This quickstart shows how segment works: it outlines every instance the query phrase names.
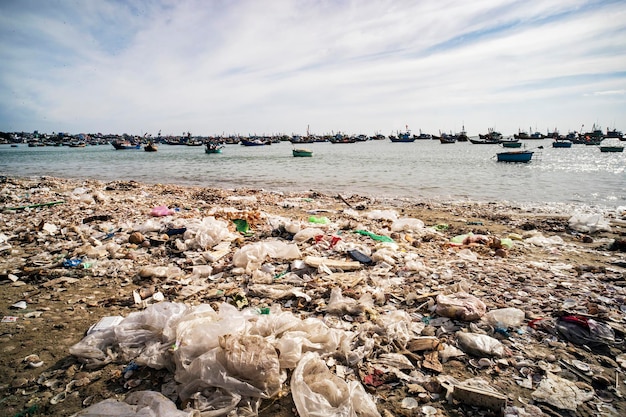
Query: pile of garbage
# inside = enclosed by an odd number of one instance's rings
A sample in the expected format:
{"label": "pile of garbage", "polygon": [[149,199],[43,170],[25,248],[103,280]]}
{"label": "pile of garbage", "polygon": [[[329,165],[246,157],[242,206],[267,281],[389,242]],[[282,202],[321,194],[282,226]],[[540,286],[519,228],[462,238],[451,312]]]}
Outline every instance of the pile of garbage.
{"label": "pile of garbage", "polygon": [[[296,195],[242,190],[232,191],[120,182],[106,184],[45,178],[31,181],[4,179],[0,191],[5,223],[0,230],[0,275],[9,286],[20,282],[48,291],[90,280],[115,282],[127,296],[126,314],[99,316],[81,339],[73,340],[68,351],[82,376],[66,383],[37,356],[26,362],[39,378],[2,388],[9,393],[50,391],[47,407],[57,406],[78,391],[84,410],[73,410],[77,416],[116,415],[190,416],[281,415],[318,416],[471,415],[482,414],[526,416],[571,412],[581,415],[625,415],[624,393],[626,296],[623,253],[608,249],[619,240],[601,236],[621,227],[621,219],[576,214],[564,220],[569,234],[552,234],[516,227],[528,218],[515,219],[508,207],[501,207],[507,222],[490,232],[487,220],[432,223],[410,215],[411,202],[382,202],[358,196],[337,198],[316,194]],[[112,399],[82,394],[107,366],[116,369],[122,395]],[[295,408],[267,409],[289,397]],[[6,322],[22,320],[15,306]],[[574,260],[595,258],[603,263],[579,263]]]}

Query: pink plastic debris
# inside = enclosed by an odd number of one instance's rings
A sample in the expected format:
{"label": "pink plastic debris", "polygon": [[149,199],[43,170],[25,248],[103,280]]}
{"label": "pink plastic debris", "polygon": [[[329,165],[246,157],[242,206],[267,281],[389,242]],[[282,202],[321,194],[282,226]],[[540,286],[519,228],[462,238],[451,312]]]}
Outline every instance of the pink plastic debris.
{"label": "pink plastic debris", "polygon": [[175,210],[170,209],[166,206],[158,206],[156,207],[155,207],[151,210],[150,215],[155,217],[159,217],[171,215],[175,213]]}

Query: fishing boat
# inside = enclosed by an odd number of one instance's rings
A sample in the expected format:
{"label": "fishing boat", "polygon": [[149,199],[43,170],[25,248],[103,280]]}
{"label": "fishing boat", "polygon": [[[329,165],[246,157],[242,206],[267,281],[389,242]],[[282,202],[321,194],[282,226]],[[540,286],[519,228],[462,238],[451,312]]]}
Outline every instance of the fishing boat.
{"label": "fishing boat", "polygon": [[420,132],[419,135],[413,135],[414,138],[418,140],[430,140],[432,139],[432,135],[427,133],[423,133],[420,128]]}
{"label": "fishing boat", "polygon": [[328,137],[328,141],[334,144],[355,143],[357,139],[352,136],[345,135],[341,133],[338,133],[333,136]]}
{"label": "fishing boat", "polygon": [[570,140],[566,139],[555,139],[552,143],[552,147],[555,148],[571,148],[572,144],[572,143]]}
{"label": "fishing boat", "polygon": [[254,136],[256,137],[251,137],[247,139],[241,139],[241,140],[240,144],[244,146],[258,146],[271,145],[272,141],[268,139]]}
{"label": "fishing boat", "polygon": [[300,148],[296,149],[293,149],[292,153],[294,157],[312,157],[313,153],[313,151],[308,149]]}
{"label": "fishing boat", "polygon": [[205,148],[205,153],[210,154],[218,154],[222,153],[223,145],[219,143],[215,142],[207,142]]}
{"label": "fishing boat", "polygon": [[501,142],[501,145],[506,148],[520,148],[522,144],[522,143],[517,140],[506,140]]}
{"label": "fishing boat", "polygon": [[512,151],[497,153],[497,162],[518,162],[525,163],[530,161],[534,152],[525,150],[523,151]]}
{"label": "fishing boat", "polygon": [[390,135],[389,137],[391,141],[395,143],[399,142],[408,143],[416,141],[416,137],[412,136],[408,130],[405,132],[399,132],[398,131],[397,136]]}
{"label": "fishing boat", "polygon": [[[496,138],[491,138],[483,137],[479,139],[473,138],[469,138],[469,141],[473,144],[500,144],[502,141],[502,139]],[[486,135],[481,135],[484,136]]]}
{"label": "fishing boat", "polygon": [[130,141],[126,140],[119,140],[111,142],[112,146],[117,150],[137,149],[141,149],[141,144],[139,143],[131,143]]}
{"label": "fishing boat", "polygon": [[608,145],[606,146],[600,146],[600,151],[604,153],[609,152],[623,152],[624,148],[624,146]]}
{"label": "fishing boat", "polygon": [[488,141],[488,143],[496,143],[496,144],[503,140],[503,136],[500,132],[496,131],[492,128],[489,128],[487,134],[479,134],[479,138],[482,140]]}
{"label": "fishing boat", "polygon": [[591,131],[586,132],[580,134],[582,140],[585,145],[600,145],[600,144],[604,138],[604,135],[602,131],[599,126],[594,123]]}
{"label": "fishing boat", "polygon": [[460,133],[456,134],[456,138],[458,142],[467,142],[469,138],[465,129],[464,124]]}
{"label": "fishing boat", "polygon": [[455,135],[450,134],[442,133],[440,137],[439,138],[441,144],[448,144],[455,143],[457,140],[457,136]]}
{"label": "fishing boat", "polygon": [[615,129],[609,130],[607,127],[607,132],[604,136],[605,139],[614,138],[616,138],[622,141],[626,140],[624,137],[623,133],[614,128]]}

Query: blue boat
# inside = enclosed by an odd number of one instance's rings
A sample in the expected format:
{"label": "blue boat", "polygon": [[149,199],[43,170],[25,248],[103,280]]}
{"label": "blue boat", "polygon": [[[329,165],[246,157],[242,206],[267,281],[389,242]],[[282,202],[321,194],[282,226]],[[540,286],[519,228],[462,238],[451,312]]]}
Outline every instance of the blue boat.
{"label": "blue boat", "polygon": [[565,139],[555,139],[552,143],[552,147],[555,148],[571,148],[572,144],[573,143],[569,140]]}
{"label": "blue boat", "polygon": [[412,137],[409,130],[405,131],[407,132],[398,132],[397,137],[392,135],[389,136],[390,140],[395,143],[401,142],[408,143],[414,142],[417,138],[413,136]]}
{"label": "blue boat", "polygon": [[530,151],[512,151],[506,152],[497,153],[497,162],[520,162],[525,163],[530,161],[534,152]]}

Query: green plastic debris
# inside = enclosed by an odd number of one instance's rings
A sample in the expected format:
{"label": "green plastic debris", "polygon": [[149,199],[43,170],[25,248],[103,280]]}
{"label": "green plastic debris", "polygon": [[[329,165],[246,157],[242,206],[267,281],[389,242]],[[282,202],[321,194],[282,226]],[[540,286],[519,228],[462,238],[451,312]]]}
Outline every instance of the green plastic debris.
{"label": "green plastic debris", "polygon": [[463,244],[464,240],[468,237],[473,235],[473,233],[471,232],[467,234],[458,235],[450,239],[450,242],[456,244]]}
{"label": "green plastic debris", "polygon": [[61,200],[57,201],[55,201],[44,203],[42,203],[27,205],[16,207],[4,207],[5,210],[10,210],[14,211],[17,210],[21,210],[31,208],[36,208],[50,206],[61,204],[65,203],[65,201]]}
{"label": "green plastic debris", "polygon": [[308,220],[310,223],[321,224],[329,224],[330,222],[330,220],[326,217],[324,216],[320,217],[310,216]]}
{"label": "green plastic debris", "polygon": [[354,232],[362,235],[367,236],[377,241],[384,242],[389,242],[393,244],[394,240],[387,236],[375,234],[366,230],[357,230]]}
{"label": "green plastic debris", "polygon": [[236,230],[241,233],[246,237],[254,235],[254,232],[250,231],[250,228],[248,222],[244,219],[234,219],[233,222],[236,226]]}
{"label": "green plastic debris", "polygon": [[438,225],[434,225],[433,228],[439,231],[442,231],[450,229],[448,224],[436,224]]}
{"label": "green plastic debris", "polygon": [[270,308],[268,307],[262,307],[264,308],[260,308],[260,313],[263,315],[269,315],[270,313]]}
{"label": "green plastic debris", "polygon": [[284,271],[284,272],[276,274],[274,277],[274,279],[278,279],[282,277],[288,273],[288,271]]}
{"label": "green plastic debris", "polygon": [[513,247],[513,240],[509,238],[501,238],[500,241],[501,245],[506,248],[509,249]]}

